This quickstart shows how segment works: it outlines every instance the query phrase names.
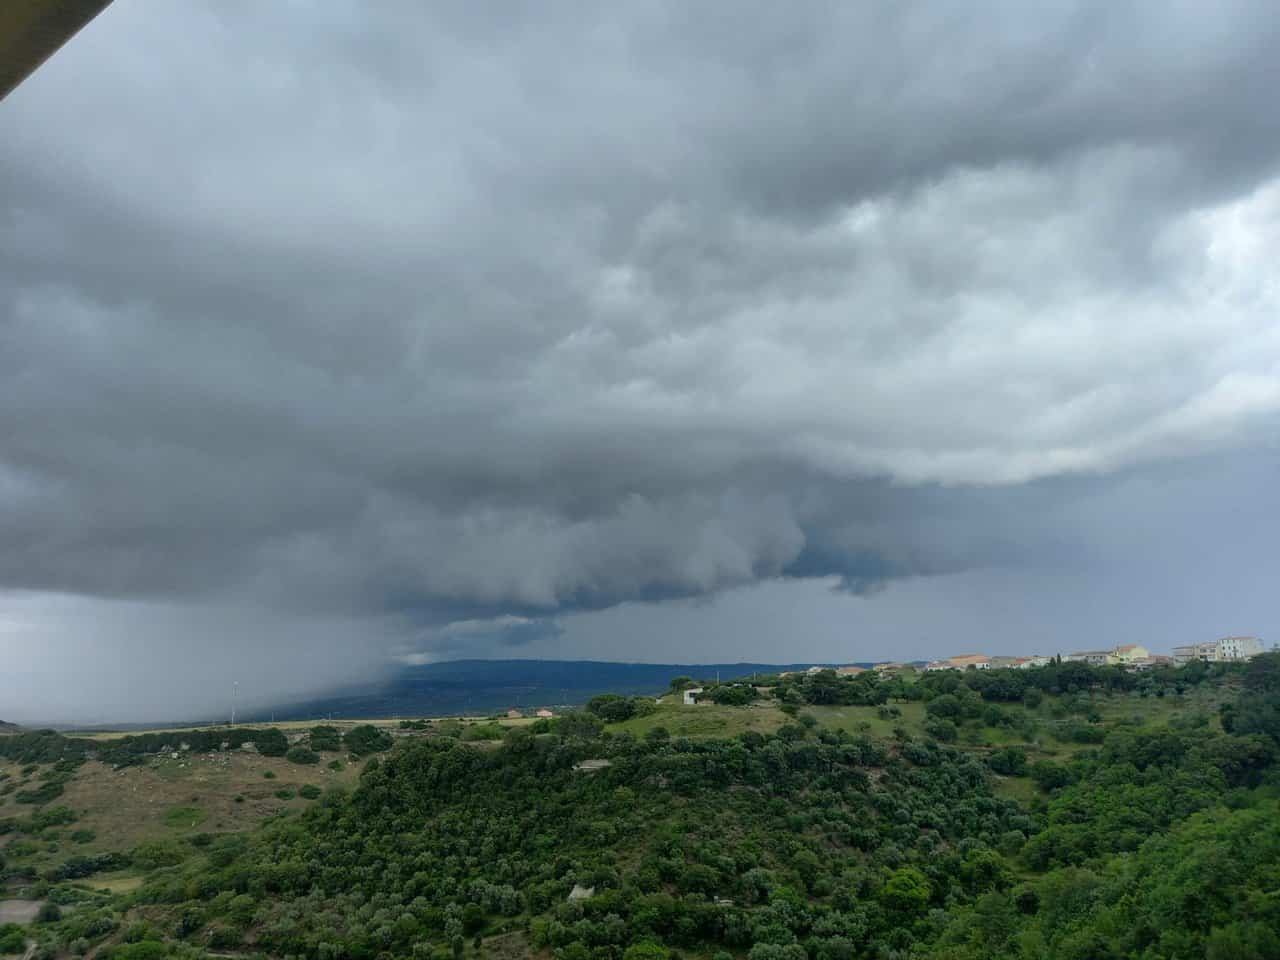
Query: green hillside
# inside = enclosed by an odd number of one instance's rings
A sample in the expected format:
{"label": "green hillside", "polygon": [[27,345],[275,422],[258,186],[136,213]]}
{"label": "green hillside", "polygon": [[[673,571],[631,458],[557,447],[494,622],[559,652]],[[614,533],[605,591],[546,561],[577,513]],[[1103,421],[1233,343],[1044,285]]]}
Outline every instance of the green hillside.
{"label": "green hillside", "polygon": [[[29,801],[0,824],[11,894],[49,902],[29,931],[46,955],[85,954],[129,960],[195,955],[339,958],[534,956],[562,958],[746,957],[750,960],[937,957],[1271,957],[1280,949],[1280,654],[1239,667],[1197,665],[1140,674],[1064,663],[1034,670],[844,678],[822,674],[712,687],[691,707],[676,692],[662,699],[598,696],[583,712],[521,726],[421,724],[387,752],[382,738],[359,757],[335,751],[345,769],[328,781],[305,756],[255,758],[255,797],[286,791],[290,797],[237,820],[207,802],[201,785],[185,779],[146,833],[115,849],[107,837],[78,841],[75,832],[98,812],[64,800],[109,804],[108,794],[76,795],[76,784],[106,765],[93,754],[22,765],[13,748],[0,787]],[[156,777],[173,758],[145,758],[134,766]],[[66,795],[41,801],[39,784],[63,785]],[[119,744],[95,748],[120,759]]]}

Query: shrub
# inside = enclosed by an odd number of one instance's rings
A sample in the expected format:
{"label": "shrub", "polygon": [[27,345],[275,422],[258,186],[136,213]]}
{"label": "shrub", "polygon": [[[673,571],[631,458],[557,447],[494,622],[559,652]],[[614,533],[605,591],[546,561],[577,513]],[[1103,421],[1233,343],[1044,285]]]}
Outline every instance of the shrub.
{"label": "shrub", "polygon": [[317,799],[321,794],[321,789],[317,786],[312,784],[308,784],[300,787],[298,791],[298,795],[306,799]]}
{"label": "shrub", "polygon": [[56,780],[50,780],[31,790],[18,791],[15,796],[15,801],[21,804],[42,805],[62,795],[64,791],[64,787],[62,783]]}
{"label": "shrub", "polygon": [[291,800],[294,796],[294,792],[291,790],[286,788],[282,788],[273,793],[276,797],[282,800]]}
{"label": "shrub", "polygon": [[[337,727],[329,725],[318,725],[310,729],[309,740],[311,749],[318,752],[338,752],[341,748],[341,734]],[[405,726],[406,722],[402,720],[401,727]]]}
{"label": "shrub", "polygon": [[132,852],[131,858],[133,865],[145,870],[149,870],[161,867],[176,865],[186,858],[182,849],[172,842],[152,842],[138,845]]}
{"label": "shrub", "polygon": [[138,942],[125,944],[114,948],[111,952],[111,960],[163,960],[168,951],[165,944],[156,940],[146,939]]}
{"label": "shrub", "polygon": [[945,742],[954,742],[958,736],[958,729],[955,723],[950,720],[937,717],[930,717],[925,721],[924,728],[926,734],[937,740]]}
{"label": "shrub", "polygon": [[666,726],[658,725],[646,732],[644,739],[651,744],[667,743],[670,739],[670,734]]}
{"label": "shrub", "polygon": [[628,947],[623,955],[623,960],[667,960],[670,951],[658,944],[650,942],[641,942]]}
{"label": "shrub", "polygon": [[1076,777],[1068,767],[1046,760],[1041,760],[1031,766],[1029,772],[1031,777],[1043,790],[1049,791],[1075,783]]}
{"label": "shrub", "polygon": [[359,757],[374,753],[387,751],[393,746],[393,739],[388,733],[373,725],[365,724],[354,728],[345,735],[344,743],[348,751],[353,755]]}
{"label": "shrub", "polygon": [[889,913],[905,917],[920,915],[928,903],[930,896],[930,885],[926,876],[919,870],[913,867],[903,867],[892,873],[881,890],[879,897],[881,903]]}
{"label": "shrub", "polygon": [[494,722],[469,725],[463,730],[461,740],[466,741],[491,741],[503,739],[506,732],[502,725]]}
{"label": "shrub", "polygon": [[56,903],[51,902],[47,902],[40,907],[35,919],[37,923],[45,923],[56,922],[62,919],[62,912],[60,908]]}
{"label": "shrub", "polygon": [[319,754],[312,750],[301,745],[296,745],[288,750],[284,757],[289,761],[297,764],[306,765],[318,764],[320,760]]}
{"label": "shrub", "polygon": [[1021,776],[1027,773],[1027,762],[1026,753],[1023,749],[1016,747],[1007,747],[993,752],[987,758],[987,765],[996,773],[1011,776]]}
{"label": "shrub", "polygon": [[270,728],[253,732],[253,741],[259,753],[265,756],[283,756],[287,753],[289,746],[287,737],[277,728]]}
{"label": "shrub", "polygon": [[717,704],[733,706],[747,706],[757,698],[754,686],[744,683],[718,685],[709,692],[710,699]]}
{"label": "shrub", "polygon": [[26,948],[26,937],[23,928],[16,924],[8,924],[0,925],[0,954],[22,954]]}

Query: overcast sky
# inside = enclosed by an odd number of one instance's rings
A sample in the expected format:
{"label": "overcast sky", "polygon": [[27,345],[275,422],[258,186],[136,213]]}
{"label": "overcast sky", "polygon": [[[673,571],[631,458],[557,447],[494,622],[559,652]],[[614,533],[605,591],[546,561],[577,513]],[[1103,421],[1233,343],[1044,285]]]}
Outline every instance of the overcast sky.
{"label": "overcast sky", "polygon": [[1235,632],[1280,639],[1280,110],[1280,9],[1266,3],[984,3],[778,3],[492,4],[118,0],[0,106],[0,719],[127,719],[224,710],[233,680],[247,703],[309,692],[401,662],[468,656],[592,657],[597,659],[835,661],[1062,650],[1137,641],[1154,649]]}

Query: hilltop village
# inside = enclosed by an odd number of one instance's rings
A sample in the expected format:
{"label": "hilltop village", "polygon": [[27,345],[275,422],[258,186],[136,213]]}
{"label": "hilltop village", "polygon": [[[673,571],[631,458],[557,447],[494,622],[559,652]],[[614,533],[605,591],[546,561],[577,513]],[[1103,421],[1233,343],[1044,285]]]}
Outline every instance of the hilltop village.
{"label": "hilltop village", "polygon": [[[838,675],[851,676],[870,670],[884,673],[907,669],[922,669],[929,672],[949,670],[1028,669],[1047,665],[1056,659],[1062,662],[1081,662],[1093,666],[1116,666],[1133,670],[1145,670],[1163,666],[1181,666],[1194,660],[1216,663],[1242,662],[1265,652],[1266,648],[1260,638],[1249,636],[1231,636],[1212,641],[1173,647],[1171,655],[1154,654],[1144,646],[1136,644],[1117,645],[1109,649],[1085,650],[1049,655],[1009,656],[968,653],[926,662],[882,662],[871,665],[813,666],[806,672],[815,673],[825,669],[834,669]],[[794,672],[784,672],[781,676],[787,676]]]}

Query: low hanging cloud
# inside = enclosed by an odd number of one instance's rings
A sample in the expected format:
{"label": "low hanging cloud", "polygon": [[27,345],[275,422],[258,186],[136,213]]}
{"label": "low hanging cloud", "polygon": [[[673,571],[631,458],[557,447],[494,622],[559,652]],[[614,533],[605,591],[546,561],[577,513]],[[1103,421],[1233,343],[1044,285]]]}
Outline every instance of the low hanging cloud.
{"label": "low hanging cloud", "polygon": [[991,5],[977,18],[963,5],[650,5],[624,12],[577,4],[525,12],[449,4],[327,4],[311,8],[209,3],[173,10],[119,0],[0,108],[0,590],[117,602],[263,611],[264,623],[318,616],[366,634],[377,655],[468,650],[454,623],[493,622],[474,649],[500,648],[506,626],[624,604],[706,597],[769,579],[830,577],[869,600],[891,582],[1087,554],[1106,534],[1056,519],[1112,481],[1165,462],[1265,447],[1280,421],[1280,290],[1270,279],[1280,246],[1280,117],[1272,107],[1280,15],[1254,4],[1176,5],[1154,12],[1111,4]]}

